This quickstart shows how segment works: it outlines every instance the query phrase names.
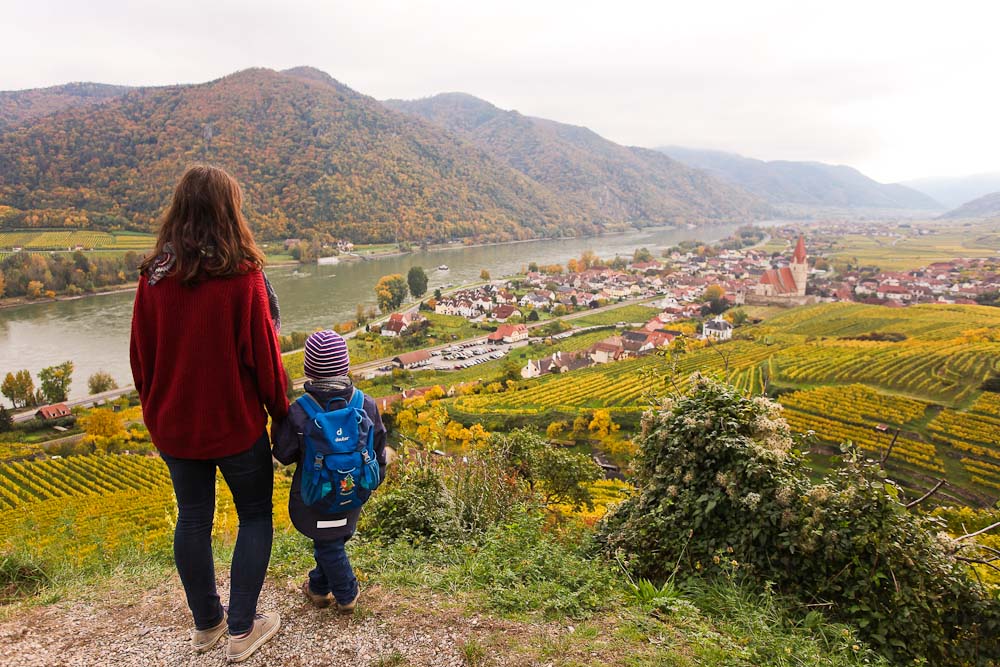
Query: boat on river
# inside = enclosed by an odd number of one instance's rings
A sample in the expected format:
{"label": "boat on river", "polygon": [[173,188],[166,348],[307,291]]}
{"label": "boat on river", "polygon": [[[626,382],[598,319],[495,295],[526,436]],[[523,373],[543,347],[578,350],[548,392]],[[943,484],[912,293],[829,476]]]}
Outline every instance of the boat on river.
{"label": "boat on river", "polygon": [[443,264],[439,266],[438,265],[437,270],[442,271],[448,271],[449,269],[449,267],[445,264]]}

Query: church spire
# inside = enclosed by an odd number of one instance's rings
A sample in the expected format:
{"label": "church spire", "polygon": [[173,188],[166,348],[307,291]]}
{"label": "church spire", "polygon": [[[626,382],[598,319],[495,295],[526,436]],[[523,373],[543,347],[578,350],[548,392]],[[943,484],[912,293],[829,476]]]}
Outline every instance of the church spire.
{"label": "church spire", "polygon": [[804,239],[804,235],[800,235],[793,255],[793,262],[801,264],[806,262],[807,256]]}

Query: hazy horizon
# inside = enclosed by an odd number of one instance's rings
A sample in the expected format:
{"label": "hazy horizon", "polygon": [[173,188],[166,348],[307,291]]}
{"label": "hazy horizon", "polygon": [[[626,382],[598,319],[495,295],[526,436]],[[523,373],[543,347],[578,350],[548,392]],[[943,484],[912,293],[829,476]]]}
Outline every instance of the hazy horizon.
{"label": "hazy horizon", "polygon": [[595,3],[510,3],[496,4],[370,2],[332,6],[321,2],[297,2],[289,7],[258,1],[147,3],[139,7],[115,0],[83,4],[60,1],[19,5],[7,10],[9,30],[0,52],[17,66],[0,71],[0,90],[38,88],[78,81],[142,86],[205,82],[253,66],[281,69],[302,65],[317,67],[359,92],[381,99],[429,97],[442,92],[465,92],[504,108],[585,127],[620,144],[654,147],[672,145],[725,151],[764,160],[800,160],[849,165],[884,183],[1000,172],[1000,139],[991,122],[1000,94],[990,84],[996,59],[990,34],[1000,9],[969,2],[956,2],[943,14],[933,3],[841,3],[836,6],[780,0],[753,4],[722,2],[696,7],[628,1],[611,8]]}

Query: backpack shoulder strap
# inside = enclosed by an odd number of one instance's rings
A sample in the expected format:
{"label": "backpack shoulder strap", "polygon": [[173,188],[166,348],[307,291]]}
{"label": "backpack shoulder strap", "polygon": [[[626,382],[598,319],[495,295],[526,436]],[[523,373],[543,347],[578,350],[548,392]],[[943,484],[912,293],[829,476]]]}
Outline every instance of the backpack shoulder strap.
{"label": "backpack shoulder strap", "polygon": [[349,403],[349,407],[358,410],[363,410],[365,394],[361,390],[354,388],[353,394]]}
{"label": "backpack shoulder strap", "polygon": [[316,419],[318,415],[323,412],[322,408],[316,400],[307,392],[297,399],[296,402],[306,413],[310,419]]}

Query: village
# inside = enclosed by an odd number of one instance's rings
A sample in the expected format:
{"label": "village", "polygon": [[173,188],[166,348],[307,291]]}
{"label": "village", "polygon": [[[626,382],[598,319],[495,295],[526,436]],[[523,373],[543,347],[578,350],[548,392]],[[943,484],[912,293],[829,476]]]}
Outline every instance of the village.
{"label": "village", "polygon": [[642,304],[656,314],[641,322],[616,321],[606,326],[609,336],[580,351],[559,351],[537,358],[529,358],[520,369],[520,376],[526,379],[640,357],[669,347],[676,339],[686,336],[700,341],[723,342],[732,338],[735,328],[748,319],[735,314],[744,305],[790,306],[833,301],[854,301],[897,307],[919,303],[976,303],[976,299],[1000,291],[1000,277],[995,270],[997,259],[961,259],[934,263],[915,271],[888,272],[857,269],[833,273],[824,259],[810,261],[805,236],[783,231],[793,249],[790,257],[755,247],[731,250],[719,245],[669,249],[657,260],[645,249],[637,250],[631,261],[617,259],[608,265],[591,256],[570,260],[565,267],[530,267],[520,276],[462,289],[421,302],[419,309],[394,314],[377,329],[382,337],[402,337],[427,325],[421,311],[463,318],[482,327],[496,329],[481,338],[437,349],[419,349],[401,353],[375,373],[399,370],[460,370],[505,357],[512,349],[574,335],[600,327],[574,328],[565,323],[566,330],[553,334],[551,327],[543,333],[541,325],[620,304]]}

